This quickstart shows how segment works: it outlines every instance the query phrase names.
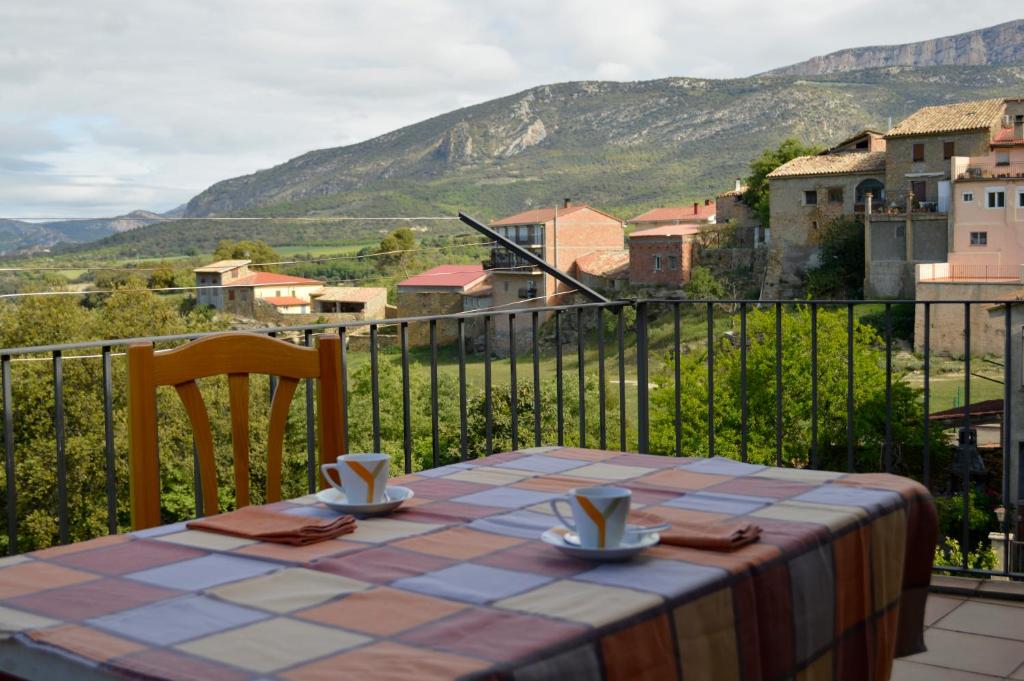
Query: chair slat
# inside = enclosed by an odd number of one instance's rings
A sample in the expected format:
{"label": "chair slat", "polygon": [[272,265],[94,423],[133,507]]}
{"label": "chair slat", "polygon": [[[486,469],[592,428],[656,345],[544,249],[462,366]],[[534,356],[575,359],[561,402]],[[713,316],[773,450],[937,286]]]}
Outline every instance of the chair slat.
{"label": "chair slat", "polygon": [[131,522],[134,529],[150,528],[160,524],[160,491],[157,428],[156,390],[152,378],[154,355],[154,348],[152,344],[128,346],[129,383],[128,388],[128,411],[130,450],[129,461]]}
{"label": "chair slat", "polygon": [[199,459],[201,490],[205,510],[208,515],[219,513],[215,459],[212,432],[205,402],[195,380],[174,386],[182,401],[191,422]]}
{"label": "chair slat", "polygon": [[267,470],[267,482],[266,499],[268,503],[281,500],[281,480],[283,453],[283,445],[289,409],[299,381],[295,378],[282,378],[278,381],[271,407],[268,439]]}
{"label": "chair slat", "polygon": [[251,503],[249,484],[250,465],[249,461],[250,453],[249,426],[249,376],[245,374],[230,374],[228,378],[232,428],[232,444],[234,457],[234,470],[236,501],[236,506],[240,508]]}
{"label": "chair slat", "polygon": [[279,339],[246,332],[230,332],[200,339],[174,349],[157,353],[154,365],[154,382],[158,385],[176,385],[191,380],[219,375],[265,373],[298,378],[316,378],[321,370],[317,349],[299,346]]}

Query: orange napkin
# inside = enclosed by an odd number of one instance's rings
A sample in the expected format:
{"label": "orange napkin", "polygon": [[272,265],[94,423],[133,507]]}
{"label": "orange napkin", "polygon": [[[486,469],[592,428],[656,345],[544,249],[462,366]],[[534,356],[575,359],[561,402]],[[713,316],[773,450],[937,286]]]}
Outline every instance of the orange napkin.
{"label": "orange napkin", "polygon": [[259,506],[247,506],[235,511],[190,521],[186,526],[191,529],[213,532],[261,541],[302,546],[330,539],[353,532],[356,527],[356,520],[350,515],[342,515],[335,518],[325,518],[286,514],[267,509]]}
{"label": "orange napkin", "polygon": [[630,513],[628,522],[643,527],[668,522],[670,529],[660,532],[660,543],[670,545],[717,551],[733,551],[758,540],[762,529],[757,525],[745,520],[726,522],[702,524],[678,521],[668,521],[652,513],[636,511]]}

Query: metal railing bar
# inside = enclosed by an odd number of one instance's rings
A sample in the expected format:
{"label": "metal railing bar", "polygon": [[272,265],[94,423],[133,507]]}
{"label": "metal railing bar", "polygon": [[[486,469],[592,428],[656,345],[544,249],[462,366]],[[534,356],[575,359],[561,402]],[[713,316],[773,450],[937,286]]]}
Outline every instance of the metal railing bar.
{"label": "metal railing bar", "polygon": [[380,453],[381,447],[380,397],[379,390],[379,369],[378,346],[378,329],[377,325],[371,325],[369,345],[371,372],[371,422],[373,450]]}
{"label": "metal railing bar", "polygon": [[598,391],[599,413],[599,445],[602,450],[607,449],[606,416],[606,385],[604,308],[596,308],[596,319],[598,350]]}
{"label": "metal railing bar", "polygon": [[491,315],[485,315],[483,319],[484,339],[484,364],[485,386],[484,408],[485,412],[485,455],[493,454],[493,408],[491,362]]}
{"label": "metal railing bar", "polygon": [[[962,471],[962,539],[961,543],[962,565],[964,569],[969,569],[970,495],[970,471],[971,461],[965,450],[961,455]],[[971,323],[970,304],[964,304],[964,413],[963,428],[968,432],[971,427],[970,416],[971,336]]]}
{"label": "metal railing bar", "polygon": [[818,445],[818,376],[817,317],[818,309],[816,303],[811,303],[810,308],[811,341],[810,356],[811,404],[811,467],[817,470],[820,466],[820,457]]}
{"label": "metal railing bar", "polygon": [[636,307],[636,323],[637,407],[638,450],[641,454],[650,452],[649,441],[649,371],[647,313],[647,302],[639,302]]}
{"label": "metal railing bar", "polygon": [[577,308],[576,314],[577,338],[577,363],[578,385],[578,408],[579,430],[578,441],[580,447],[586,447],[587,438],[586,427],[586,397],[584,341],[583,308]]}
{"label": "metal railing bar", "polygon": [[349,422],[349,395],[348,370],[347,352],[346,331],[344,327],[339,327],[338,332],[339,337],[341,370],[342,410],[341,416],[342,420],[342,424],[346,432],[344,444],[347,450],[347,425]]}
{"label": "metal railing bar", "polygon": [[104,346],[102,353],[102,382],[104,425],[104,447],[106,471],[105,470],[107,502],[108,530],[109,534],[117,534],[117,520],[116,458],[114,444],[113,405],[113,384],[111,351],[109,346]]}
{"label": "metal railing bar", "polygon": [[892,473],[892,451],[893,447],[892,436],[892,323],[891,304],[886,303],[885,308],[885,362],[886,370],[885,393],[885,403],[886,415],[883,456],[884,471],[888,473]]}
{"label": "metal railing bar", "polygon": [[465,462],[468,458],[468,426],[466,368],[466,341],[465,320],[460,318],[457,322],[458,342],[458,366],[460,402],[459,409],[460,431],[460,460]]}
{"label": "metal railing bar", "polygon": [[408,474],[412,472],[412,437],[410,383],[408,322],[404,322],[399,326],[401,361],[402,385],[402,406],[403,440],[404,473]]}
{"label": "metal railing bar", "polygon": [[3,355],[0,359],[0,387],[2,385],[4,437],[7,519],[8,555],[14,555],[17,551],[17,491],[14,446],[12,390],[11,359],[9,355]]}
{"label": "metal railing bar", "polygon": [[533,414],[534,436],[534,445],[539,448],[542,444],[542,428],[541,395],[540,364],[539,315],[538,311],[532,311],[531,317],[532,360],[533,384]]}
{"label": "metal railing bar", "polygon": [[747,369],[747,303],[743,302],[740,306],[740,395],[741,417],[740,456],[742,462],[747,462],[748,458],[747,450],[749,409],[748,400]]}
{"label": "metal railing bar", "polygon": [[674,391],[674,436],[675,456],[680,457],[682,453],[681,420],[681,334],[680,305],[678,302],[673,304],[673,369]]}
{"label": "metal railing bar", "polygon": [[555,311],[554,317],[556,360],[556,385],[557,445],[564,445],[564,422],[563,399],[563,366],[562,345],[561,322],[561,311]]}
{"label": "metal railing bar", "polygon": [[438,467],[440,462],[440,452],[438,410],[438,353],[436,320],[431,320],[429,327],[430,365],[431,387],[430,385],[431,431],[432,463],[433,467]]}
{"label": "metal railing bar", "polygon": [[708,433],[709,457],[715,456],[715,422],[714,375],[714,360],[715,356],[714,341],[714,308],[712,303],[707,303],[707,367],[708,409]]}
{"label": "metal railing bar", "polygon": [[776,466],[782,466],[783,417],[782,384],[782,304],[778,302],[775,306],[775,392],[776,412],[775,416],[776,424],[775,442],[776,446]]}
{"label": "metal railing bar", "polygon": [[1012,429],[1012,390],[1011,386],[1012,376],[1012,307],[1008,305],[1004,307],[1004,360],[1003,364],[1004,374],[1003,378],[1004,392],[1004,414],[1001,426],[1004,442],[1003,469],[1002,474],[1003,480],[1002,491],[1004,512],[1002,521],[1003,545],[1003,555],[1002,564],[1004,573],[1009,573],[1010,520],[1013,506],[1009,502],[1010,497],[1011,449],[1013,444]]}
{"label": "metal railing bar", "polygon": [[617,312],[616,330],[617,336],[617,348],[619,391],[619,424],[620,450],[624,452],[627,448],[627,421],[625,375],[625,345],[624,340],[625,334],[624,307],[618,307]]}
{"label": "metal railing bar", "polygon": [[847,417],[847,472],[853,472],[855,467],[854,442],[854,321],[854,304],[850,302],[847,306],[847,393],[846,397]]}
{"label": "metal railing bar", "polygon": [[930,489],[931,476],[930,447],[930,331],[931,322],[930,317],[931,308],[930,303],[925,302],[923,313],[924,338],[923,343],[923,439],[923,469],[922,473],[923,483],[926,488]]}
{"label": "metal railing bar", "polygon": [[515,313],[510,313],[508,317],[509,337],[509,359],[510,381],[510,414],[511,446],[513,451],[519,450],[518,416],[518,394],[516,344]]}
{"label": "metal railing bar", "polygon": [[54,415],[56,453],[57,499],[59,540],[61,544],[66,544],[70,541],[67,490],[67,468],[64,397],[63,388],[63,374],[62,353],[58,351],[53,353]]}

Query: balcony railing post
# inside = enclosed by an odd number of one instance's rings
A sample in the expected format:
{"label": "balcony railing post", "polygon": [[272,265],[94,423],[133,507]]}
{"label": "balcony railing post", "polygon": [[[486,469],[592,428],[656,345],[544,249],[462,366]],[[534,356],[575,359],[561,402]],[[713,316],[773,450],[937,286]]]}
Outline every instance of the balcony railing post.
{"label": "balcony railing post", "polygon": [[493,408],[491,362],[491,316],[486,314],[483,318],[484,342],[484,369],[485,385],[484,389],[485,443],[485,454],[489,456],[494,451],[493,444]]}
{"label": "balcony railing post", "polygon": [[649,453],[649,382],[647,310],[647,303],[642,301],[636,304],[636,335],[637,395],[638,399],[637,410],[638,447],[639,453]]}
{"label": "balcony railing post", "polygon": [[681,432],[681,360],[680,305],[677,301],[673,306],[673,372],[674,394],[674,424],[675,456],[679,457],[682,453]]}
{"label": "balcony railing post", "polygon": [[538,447],[542,445],[542,428],[541,395],[540,364],[539,313],[534,310],[531,314],[532,365],[533,377],[533,410],[534,432],[534,444]]}
{"label": "balcony railing post", "polygon": [[513,451],[519,450],[518,416],[518,397],[516,345],[516,314],[511,312],[508,316],[509,346],[510,392],[510,416],[511,446]]}
{"label": "balcony railing post", "polygon": [[101,351],[102,361],[103,406],[104,420],[104,446],[106,469],[106,482],[108,529],[109,534],[117,534],[117,500],[116,477],[116,465],[114,445],[114,433],[112,401],[113,397],[112,359],[110,346],[103,346]]}
{"label": "balcony railing post", "polygon": [[783,339],[782,332],[782,303],[776,303],[775,308],[775,397],[776,407],[775,422],[776,466],[782,466],[783,433],[782,364],[783,359],[782,344]]}
{"label": "balcony railing post", "polygon": [[[315,394],[314,381],[306,378],[305,383],[306,442],[307,456],[307,473],[308,493],[315,493],[317,485],[318,468],[316,458],[316,425],[314,408],[315,402]],[[313,347],[312,329],[305,329],[304,334],[304,342],[307,347]]]}
{"label": "balcony railing post", "polygon": [[1003,421],[1001,425],[1003,437],[1003,469],[1002,473],[1003,481],[1002,491],[1004,512],[1002,521],[1003,545],[1002,572],[1007,575],[1010,571],[1009,554],[1011,518],[1015,504],[1011,503],[1011,489],[1010,485],[1011,467],[1011,451],[1013,439],[1012,432],[1012,370],[1011,366],[1012,348],[1012,306],[1008,303],[1004,308],[1004,354],[1003,371],[1004,399],[1004,412]]}
{"label": "balcony railing post", "polygon": [[4,439],[7,517],[8,555],[14,555],[17,551],[17,492],[14,447],[12,393],[11,374],[11,356],[3,355],[0,359],[0,384],[2,384]]}
{"label": "balcony railing post", "polygon": [[[962,535],[961,548],[963,569],[967,570],[969,566],[970,498],[970,476],[971,458],[968,454],[969,450],[961,452],[962,474]],[[971,403],[970,392],[971,362],[971,316],[970,303],[964,303],[964,411],[963,426],[966,435],[971,429],[970,407]]]}
{"label": "balcony railing post", "polygon": [[714,305],[710,301],[707,305],[707,374],[708,404],[708,456],[712,458],[715,454],[715,412],[714,389],[714,365],[715,359],[714,336]]}
{"label": "balcony railing post", "polygon": [[855,465],[854,448],[854,328],[854,307],[851,302],[847,307],[847,394],[846,398],[847,414],[847,472],[854,472]]}
{"label": "balcony railing post", "polygon": [[924,486],[930,489],[930,413],[930,327],[931,323],[930,314],[931,308],[929,302],[924,302],[923,319],[923,443],[923,469],[922,476]]}
{"label": "balcony railing post", "polygon": [[459,408],[460,430],[460,461],[466,461],[468,457],[468,428],[467,405],[466,364],[466,340],[465,321],[464,317],[459,317],[457,321],[458,339],[459,383]]}
{"label": "balcony railing post", "polygon": [[555,310],[554,315],[556,358],[556,391],[557,445],[564,445],[564,417],[563,394],[563,366],[562,347],[561,324],[561,310]]}
{"label": "balcony railing post", "polygon": [[811,329],[810,352],[811,408],[811,467],[815,469],[819,468],[820,464],[818,445],[818,342],[817,315],[818,311],[817,304],[813,302],[810,305],[810,319]]}
{"label": "balcony railing post", "polygon": [[606,383],[605,348],[604,308],[600,306],[596,312],[596,319],[598,350],[598,391],[599,413],[599,445],[602,450],[607,449],[606,419]]}
{"label": "balcony railing post", "polygon": [[885,303],[885,328],[886,332],[885,343],[885,362],[886,366],[885,401],[886,412],[884,450],[884,468],[887,473],[892,473],[892,451],[893,447],[892,432],[893,407],[892,402],[892,326],[891,303]]}
{"label": "balcony railing post", "polygon": [[430,361],[431,393],[430,397],[431,411],[431,429],[432,467],[437,468],[440,462],[439,424],[438,419],[438,365],[437,328],[437,319],[431,319],[429,325]]}
{"label": "balcony railing post", "polygon": [[627,428],[625,373],[625,345],[624,340],[625,334],[624,311],[626,306],[619,306],[616,312],[617,318],[616,322],[619,393],[619,422],[620,450],[624,452],[627,448],[627,438],[626,434]]}
{"label": "balcony railing post", "polygon": [[577,341],[577,361],[578,389],[579,447],[586,447],[587,442],[586,423],[586,401],[585,364],[583,316],[583,307],[578,307],[576,311]]}
{"label": "balcony railing post", "polygon": [[70,542],[67,489],[67,470],[64,395],[63,390],[63,356],[61,351],[56,351],[52,353],[54,393],[54,421],[56,449],[58,522],[59,538],[60,544],[66,544]]}
{"label": "balcony railing post", "polygon": [[747,303],[743,301],[740,305],[740,396],[741,418],[740,451],[741,461],[747,462],[748,458],[747,448],[748,444],[748,421],[749,415],[747,373]]}
{"label": "balcony railing post", "polygon": [[378,327],[375,323],[369,328],[370,334],[369,342],[371,374],[371,404],[372,436],[374,452],[381,452],[380,398],[379,391],[379,370],[378,347]]}
{"label": "balcony railing post", "polygon": [[407,475],[412,472],[412,437],[410,383],[409,354],[408,322],[401,322],[399,329],[401,357],[402,389],[403,452],[404,464],[404,471]]}

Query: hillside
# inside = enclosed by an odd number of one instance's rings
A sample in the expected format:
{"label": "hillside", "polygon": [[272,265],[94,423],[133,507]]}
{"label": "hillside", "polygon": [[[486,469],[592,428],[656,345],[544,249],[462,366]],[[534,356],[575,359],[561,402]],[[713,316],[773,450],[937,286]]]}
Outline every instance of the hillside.
{"label": "hillside", "polygon": [[1016,20],[987,28],[939,38],[901,45],[875,46],[847,49],[767,72],[768,74],[794,76],[805,75],[818,75],[892,66],[910,67],[1000,65],[1024,63],[1024,20]]}
{"label": "hillside", "polygon": [[137,210],[128,214],[112,218],[42,222],[30,222],[18,220],[0,220],[0,255],[18,252],[27,253],[42,251],[60,243],[83,243],[96,241],[110,235],[133,230],[145,225],[153,224],[154,220],[162,216],[147,211]]}

